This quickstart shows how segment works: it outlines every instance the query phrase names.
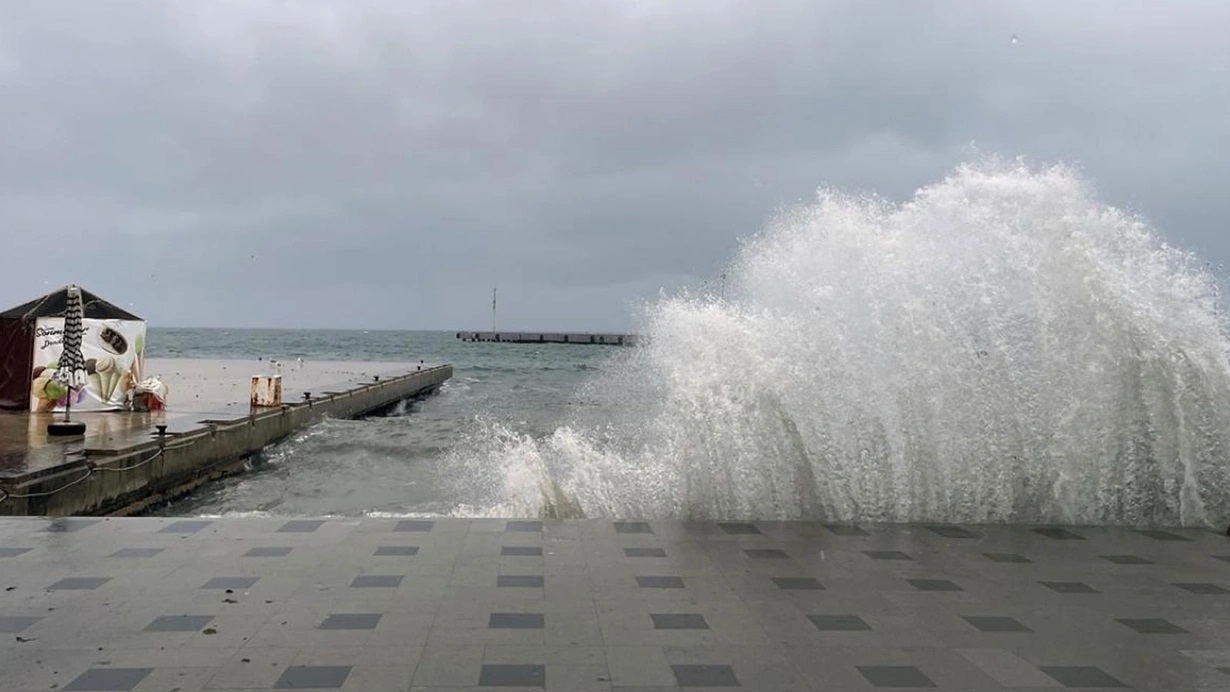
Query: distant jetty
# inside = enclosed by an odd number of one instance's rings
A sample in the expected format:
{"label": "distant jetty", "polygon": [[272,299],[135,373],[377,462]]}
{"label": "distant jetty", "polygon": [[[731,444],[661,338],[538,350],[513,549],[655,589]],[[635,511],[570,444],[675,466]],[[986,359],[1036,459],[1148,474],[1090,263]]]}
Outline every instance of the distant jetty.
{"label": "distant jetty", "polygon": [[557,333],[485,331],[460,331],[455,334],[457,339],[468,342],[533,343],[548,343],[590,345],[637,346],[641,336],[633,334],[601,333]]}

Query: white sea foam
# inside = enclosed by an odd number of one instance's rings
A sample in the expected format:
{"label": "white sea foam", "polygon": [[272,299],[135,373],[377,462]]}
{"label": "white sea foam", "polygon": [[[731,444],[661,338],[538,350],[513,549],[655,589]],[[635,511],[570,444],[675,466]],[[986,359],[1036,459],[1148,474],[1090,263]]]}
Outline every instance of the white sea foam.
{"label": "white sea foam", "polygon": [[822,189],[814,203],[784,212],[745,246],[730,268],[729,300],[687,294],[663,299],[648,312],[647,343],[593,382],[584,397],[600,404],[547,436],[531,437],[490,422],[445,460],[467,485],[476,514],[503,516],[549,514],[560,498],[588,516],[861,520],[1197,524],[1225,521],[1230,497],[1230,368],[1214,278],[1194,256],[1164,244],[1143,220],[1099,202],[1073,169],[991,161],[966,165],[901,205]]}

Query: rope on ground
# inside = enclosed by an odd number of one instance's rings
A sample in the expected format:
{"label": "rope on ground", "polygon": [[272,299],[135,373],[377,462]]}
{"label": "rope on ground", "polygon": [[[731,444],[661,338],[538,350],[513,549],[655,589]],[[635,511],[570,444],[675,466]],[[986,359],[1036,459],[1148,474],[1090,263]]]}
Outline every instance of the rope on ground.
{"label": "rope on ground", "polygon": [[164,454],[166,451],[178,449],[191,445],[192,441],[188,440],[175,445],[161,447],[147,458],[135,464],[123,467],[111,467],[94,465],[95,470],[107,472],[120,472],[132,470],[143,466],[155,460]]}
{"label": "rope on ground", "polygon": [[82,482],[91,476],[94,470],[91,466],[86,466],[84,475],[56,489],[49,491],[34,493],[18,494],[0,490],[5,495],[0,501],[0,503],[10,498],[17,499],[23,499],[45,497],[52,495]]}
{"label": "rope on ground", "polygon": [[169,447],[162,447],[145,459],[135,464],[122,467],[112,467],[100,466],[87,461],[84,474],[80,477],[53,490],[35,493],[19,494],[10,492],[0,487],[0,504],[10,499],[26,499],[51,496],[86,480],[96,471],[105,472],[121,472],[133,470],[148,464],[160,457],[169,449],[176,449],[188,446],[192,442],[183,442]]}
{"label": "rope on ground", "polygon": [[135,464],[123,467],[115,467],[92,465],[95,470],[103,472],[120,472],[132,470],[143,466],[155,460],[163,454],[164,450],[160,448],[147,458]]}

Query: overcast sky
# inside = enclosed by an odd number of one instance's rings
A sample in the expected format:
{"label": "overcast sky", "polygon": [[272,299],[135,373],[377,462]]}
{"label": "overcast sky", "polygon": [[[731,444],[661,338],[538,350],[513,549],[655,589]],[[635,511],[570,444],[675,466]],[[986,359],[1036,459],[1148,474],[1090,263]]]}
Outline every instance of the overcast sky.
{"label": "overcast sky", "polygon": [[73,281],[147,317],[154,326],[483,328],[490,325],[490,288],[499,285],[501,328],[626,329],[639,301],[714,277],[738,246],[781,205],[812,197],[818,185],[873,190],[900,200],[980,152],[1078,165],[1106,201],[1141,211],[1173,242],[1230,265],[1230,1],[1056,1],[732,2],[723,0],[341,1],[122,2],[11,0],[0,7],[0,310]]}

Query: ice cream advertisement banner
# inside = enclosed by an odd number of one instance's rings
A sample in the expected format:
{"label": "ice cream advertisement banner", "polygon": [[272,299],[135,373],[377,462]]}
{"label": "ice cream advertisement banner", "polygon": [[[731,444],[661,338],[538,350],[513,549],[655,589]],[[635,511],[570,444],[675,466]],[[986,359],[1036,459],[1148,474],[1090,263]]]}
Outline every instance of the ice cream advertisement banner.
{"label": "ice cream advertisement banner", "polygon": [[73,410],[106,410],[123,406],[130,398],[135,385],[140,381],[143,367],[146,323],[142,321],[83,319],[82,353],[85,359],[89,383],[85,388],[71,392],[52,377],[58,366],[62,349],[64,318],[40,318],[35,322],[34,365],[31,375],[30,411],[45,412],[63,409],[71,394]]}

